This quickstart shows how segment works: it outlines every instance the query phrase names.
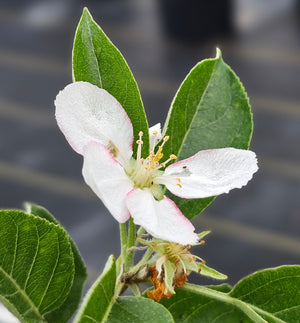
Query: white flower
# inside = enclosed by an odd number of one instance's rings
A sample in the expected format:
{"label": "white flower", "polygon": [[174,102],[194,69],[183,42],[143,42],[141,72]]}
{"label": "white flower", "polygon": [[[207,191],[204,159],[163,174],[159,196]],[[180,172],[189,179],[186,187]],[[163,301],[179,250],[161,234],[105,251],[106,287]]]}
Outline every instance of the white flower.
{"label": "white flower", "polygon": [[162,184],[175,195],[185,198],[204,198],[225,193],[234,188],[240,188],[247,183],[258,169],[255,154],[251,151],[229,148],[201,151],[189,158],[172,164],[166,167],[166,164],[177,157],[172,155],[164,162],[162,152],[164,143],[168,140],[168,136],[164,137],[162,145],[154,152],[155,145],[161,140],[160,124],[150,128],[150,152],[147,158],[141,158],[142,135],[141,131],[137,140],[138,150],[136,158],[132,158],[133,131],[131,122],[125,111],[115,98],[106,91],[86,82],[76,82],[69,85],[58,94],[55,102],[56,108],[56,116],[59,127],[74,150],[84,156],[83,175],[86,182],[103,202],[117,221],[124,223],[131,216],[136,224],[140,225],[155,237],[184,245],[197,243],[198,238],[191,223],[181,212],[174,202],[163,194]]}

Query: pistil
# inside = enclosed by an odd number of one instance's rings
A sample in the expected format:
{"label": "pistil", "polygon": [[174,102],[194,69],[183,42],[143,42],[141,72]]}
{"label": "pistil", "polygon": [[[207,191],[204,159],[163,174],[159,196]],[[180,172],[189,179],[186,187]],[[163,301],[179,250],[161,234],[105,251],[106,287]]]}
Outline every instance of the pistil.
{"label": "pistil", "polygon": [[[171,154],[169,158],[165,162],[159,163],[164,156],[162,152],[164,144],[169,140],[169,136],[165,136],[161,145],[160,145],[157,150],[155,154],[154,149],[154,143],[149,155],[146,159],[141,157],[141,154],[143,142],[142,138],[144,133],[141,130],[139,133],[139,138],[136,142],[138,146],[137,153],[137,157],[133,173],[130,175],[137,188],[138,187],[141,188],[148,187],[152,187],[154,178],[158,175],[157,171],[162,168],[166,167],[166,164],[177,158],[175,155]],[[154,130],[152,134],[154,138],[157,134],[157,131]]]}

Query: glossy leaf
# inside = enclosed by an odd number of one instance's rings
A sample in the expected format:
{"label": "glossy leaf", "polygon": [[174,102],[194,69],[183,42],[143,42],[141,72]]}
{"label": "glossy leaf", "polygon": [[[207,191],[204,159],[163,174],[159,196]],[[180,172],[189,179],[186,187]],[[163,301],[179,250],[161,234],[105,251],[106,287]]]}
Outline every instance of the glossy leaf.
{"label": "glossy leaf", "polygon": [[[86,81],[106,90],[118,100],[127,113],[133,125],[135,140],[137,140],[139,131],[143,131],[144,134],[143,139],[143,151],[144,155],[148,155],[149,151],[149,145],[148,126],[140,94],[135,80],[123,56],[93,19],[87,8],[85,8],[78,26],[75,37],[73,51],[73,77],[74,81]],[[136,153],[136,143],[133,146]]]}
{"label": "glossy leaf", "polygon": [[114,305],[108,318],[107,323],[154,323],[170,323],[174,322],[173,318],[167,309],[160,304],[146,298],[129,296],[127,297],[119,297],[116,301]]}
{"label": "glossy leaf", "polygon": [[29,323],[38,322],[46,322],[46,314],[52,312],[63,304],[68,295],[72,285],[74,274],[74,264],[72,252],[68,237],[61,227],[45,220],[23,212],[14,210],[4,210],[0,212],[0,301],[16,316],[23,322]]}
{"label": "glossy leaf", "polygon": [[[47,322],[52,323],[58,323],[56,322],[64,323],[68,321],[72,316],[77,309],[81,298],[83,286],[87,276],[86,268],[82,258],[73,240],[68,235],[71,246],[74,258],[75,272],[72,287],[68,296],[64,303],[60,307],[54,311],[46,315]],[[49,211],[42,207],[38,205],[31,203],[25,203],[25,208],[27,213],[43,218],[55,224],[60,224]],[[65,231],[66,235],[69,234]]]}
{"label": "glossy leaf", "polygon": [[284,322],[293,323],[299,322],[300,312],[300,266],[284,266],[276,268],[267,269],[257,272],[241,280],[231,291],[229,285],[211,286],[204,287],[189,284],[185,284],[183,288],[176,289],[176,294],[169,299],[164,299],[160,302],[169,309],[176,322],[213,322],[217,323],[246,322],[258,323],[263,322],[276,323],[280,323]]}
{"label": "glossy leaf", "polygon": [[[252,116],[247,96],[241,82],[231,69],[222,59],[220,51],[218,50],[216,59],[206,59],[196,65],[190,72],[181,85],[173,101],[163,132],[171,137],[164,147],[164,153],[166,157],[172,154],[178,155],[178,161],[187,158],[202,150],[217,148],[231,147],[243,149],[248,149],[252,133]],[[190,219],[197,215],[213,201],[214,197],[190,200],[182,199],[168,193],[182,211],[184,215]]]}
{"label": "glossy leaf", "polygon": [[77,315],[74,322],[78,323],[103,322],[107,321],[107,318],[115,301],[115,297],[114,295],[115,291],[116,277],[116,265],[114,257],[110,256],[101,275],[99,277],[89,290],[86,295]]}

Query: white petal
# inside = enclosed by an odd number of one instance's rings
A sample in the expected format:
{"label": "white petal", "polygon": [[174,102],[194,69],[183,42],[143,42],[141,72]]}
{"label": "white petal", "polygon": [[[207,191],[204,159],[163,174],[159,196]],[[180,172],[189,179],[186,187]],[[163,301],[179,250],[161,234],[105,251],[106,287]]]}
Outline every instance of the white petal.
{"label": "white petal", "polygon": [[126,174],[123,167],[120,164],[112,155],[104,145],[97,143],[89,143],[84,149],[84,160],[82,173],[86,182],[101,200],[118,222],[124,223],[128,219],[130,215],[125,203],[126,194],[133,188],[133,184]]}
{"label": "white petal", "polygon": [[258,168],[257,165],[256,155],[252,151],[228,148],[218,149],[201,151],[189,158],[175,163],[167,167],[163,175],[155,179],[155,183],[164,184],[174,194],[180,197],[187,198],[203,198],[218,195],[223,193],[227,193],[234,188],[240,188],[246,185]]}
{"label": "white petal", "polygon": [[154,151],[154,149],[157,143],[161,140],[162,136],[161,131],[161,125],[162,124],[158,123],[157,124],[149,128],[149,132],[150,146],[150,150]]}
{"label": "white petal", "polygon": [[157,238],[172,242],[176,242],[184,245],[191,244],[196,244],[198,240],[198,236],[194,232],[195,228],[187,218],[186,219],[179,209],[173,201],[166,197],[159,201],[155,200],[151,193],[148,189],[141,190],[136,188],[127,194],[126,203],[135,224],[141,225],[145,229],[152,235]]}
{"label": "white petal", "polygon": [[83,155],[83,149],[85,145],[92,141],[99,142],[107,146],[112,153],[119,161],[124,162],[129,160],[132,154],[133,131],[131,122],[124,109],[115,98],[106,91],[95,86],[87,82],[75,82],[65,87],[57,96],[55,101],[57,122],[69,143],[76,152]]}

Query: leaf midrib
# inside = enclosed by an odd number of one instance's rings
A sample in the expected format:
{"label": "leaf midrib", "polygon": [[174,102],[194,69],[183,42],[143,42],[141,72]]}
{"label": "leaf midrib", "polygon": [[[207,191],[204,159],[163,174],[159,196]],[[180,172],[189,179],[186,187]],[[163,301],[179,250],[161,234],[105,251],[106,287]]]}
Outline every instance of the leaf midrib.
{"label": "leaf midrib", "polygon": [[223,293],[201,286],[194,286],[190,284],[185,284],[184,289],[188,291],[203,295],[222,302],[230,304],[238,308],[251,319],[258,323],[269,323],[260,316],[264,315],[267,317],[271,318],[279,323],[286,323],[286,322],[275,316],[271,313],[263,310],[253,305],[243,301],[237,298],[231,297],[228,293]]}
{"label": "leaf midrib", "polygon": [[[240,295],[239,298],[240,299],[242,299],[254,293],[259,291],[260,289],[265,287],[271,284],[278,282],[282,280],[298,278],[300,278],[300,275],[292,275],[294,276],[289,275],[289,276],[280,277],[278,278],[260,285],[253,290],[245,294]],[[237,286],[230,292],[234,294],[235,290],[239,286]]]}
{"label": "leaf midrib", "polygon": [[[192,125],[198,113],[200,107],[203,101],[206,94],[211,81],[216,71],[217,65],[219,64],[220,60],[220,58],[217,58],[213,68],[213,70],[208,81],[204,91],[203,90],[203,95],[202,95],[194,114],[194,115],[186,131],[180,147],[177,154],[179,157],[180,160],[180,155],[184,144],[188,135],[189,135],[191,128]],[[196,69],[199,65],[198,65],[194,68]],[[174,104],[176,99],[175,97]],[[175,96],[177,97],[177,95]]]}
{"label": "leaf midrib", "polygon": [[28,296],[25,292],[13,278],[1,267],[0,266],[0,271],[15,287],[18,292],[22,295],[25,300],[29,305],[34,312],[38,315],[38,317],[44,321],[44,317],[43,317],[36,306]]}
{"label": "leaf midrib", "polygon": [[[85,23],[87,24],[87,28],[90,40],[92,47],[92,52],[94,56],[95,62],[96,60],[97,69],[97,73],[99,80],[99,84],[101,88],[103,87],[102,83],[102,79],[100,73],[100,68],[99,64],[95,50],[95,46],[94,46],[92,34],[91,31],[90,22],[89,20]],[[90,17],[88,18],[91,18],[91,22],[93,23],[93,21],[92,17]],[[89,13],[87,12],[85,13],[89,16]],[[98,28],[97,24],[96,27],[97,28]]]}

